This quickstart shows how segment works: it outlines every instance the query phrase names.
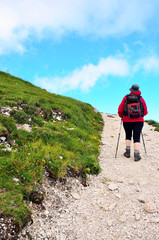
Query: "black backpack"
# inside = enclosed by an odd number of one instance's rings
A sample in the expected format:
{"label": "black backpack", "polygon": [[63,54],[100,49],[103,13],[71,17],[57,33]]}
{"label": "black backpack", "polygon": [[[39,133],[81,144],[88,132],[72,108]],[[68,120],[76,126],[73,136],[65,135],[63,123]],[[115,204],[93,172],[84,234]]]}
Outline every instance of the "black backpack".
{"label": "black backpack", "polygon": [[124,107],[124,115],[129,117],[130,118],[137,118],[141,116],[144,116],[144,109],[143,104],[141,100],[141,96],[139,95],[133,95],[129,94],[125,96],[127,97],[126,99]]}

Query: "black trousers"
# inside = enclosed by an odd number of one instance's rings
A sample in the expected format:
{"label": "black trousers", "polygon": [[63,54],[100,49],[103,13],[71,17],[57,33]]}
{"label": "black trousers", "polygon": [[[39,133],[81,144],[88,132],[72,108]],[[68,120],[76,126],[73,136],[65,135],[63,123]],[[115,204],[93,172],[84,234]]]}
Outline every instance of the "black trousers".
{"label": "black trousers", "polygon": [[127,140],[131,140],[133,134],[133,139],[134,143],[136,142],[140,142],[140,136],[144,123],[145,122],[123,122],[123,124],[126,136],[125,139]]}

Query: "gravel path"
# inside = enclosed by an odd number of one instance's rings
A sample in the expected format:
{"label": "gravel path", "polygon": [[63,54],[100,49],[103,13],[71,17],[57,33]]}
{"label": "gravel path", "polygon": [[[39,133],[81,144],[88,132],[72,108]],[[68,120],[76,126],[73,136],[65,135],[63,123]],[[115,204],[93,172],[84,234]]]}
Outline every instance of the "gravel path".
{"label": "gravel path", "polygon": [[124,148],[125,150],[124,139],[125,135],[122,127],[117,159],[115,159],[115,153],[120,124],[120,119],[117,115],[102,114],[104,119],[105,124],[102,137],[102,144],[99,159],[102,171],[98,176],[89,176],[88,182],[89,186],[86,187],[82,186],[79,179],[69,178],[65,184],[59,183],[55,185],[49,181],[47,177],[44,178],[43,188],[46,192],[46,196],[42,207],[35,205],[30,206],[32,210],[33,224],[24,229],[19,240],[29,239],[40,240],[77,240],[153,240],[158,240],[159,226],[159,136],[159,132],[154,131],[154,128],[145,123],[143,131],[144,138],[147,150],[147,156],[144,152],[143,144],[141,144],[141,152],[142,160],[138,162],[134,162],[133,157],[133,151],[131,158],[128,159],[123,156]]}

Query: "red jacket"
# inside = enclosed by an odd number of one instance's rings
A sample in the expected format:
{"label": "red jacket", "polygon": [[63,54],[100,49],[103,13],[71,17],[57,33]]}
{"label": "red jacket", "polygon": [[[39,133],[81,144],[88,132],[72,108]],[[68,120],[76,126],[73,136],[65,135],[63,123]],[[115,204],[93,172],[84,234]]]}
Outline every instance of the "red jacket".
{"label": "red jacket", "polygon": [[[124,116],[124,105],[126,100],[126,96],[125,96],[122,101],[120,105],[119,104],[118,113],[119,117],[121,117],[123,122],[144,122],[144,118],[142,116],[134,119],[127,117],[129,116]],[[141,100],[143,104],[144,110],[144,116],[148,114],[147,107],[145,102],[143,98],[141,96]],[[134,95],[141,95],[141,92],[139,91],[135,92],[132,92],[129,94]]]}

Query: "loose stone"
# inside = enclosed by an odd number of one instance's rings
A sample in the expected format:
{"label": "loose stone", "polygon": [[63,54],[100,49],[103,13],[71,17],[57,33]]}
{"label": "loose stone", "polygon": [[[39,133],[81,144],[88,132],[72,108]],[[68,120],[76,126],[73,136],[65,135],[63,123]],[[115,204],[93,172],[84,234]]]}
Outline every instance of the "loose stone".
{"label": "loose stone", "polygon": [[126,220],[126,218],[123,214],[119,219],[120,222],[125,222]]}
{"label": "loose stone", "polygon": [[156,213],[157,211],[156,205],[152,202],[148,202],[150,203],[146,203],[144,206],[144,211],[148,213]]}
{"label": "loose stone", "polygon": [[81,199],[80,198],[79,194],[75,193],[71,193],[72,197],[77,200]]}
{"label": "loose stone", "polygon": [[137,214],[136,213],[135,218],[137,221],[140,220],[140,216],[141,215]]}
{"label": "loose stone", "polygon": [[111,183],[108,185],[108,189],[112,191],[119,189],[118,188],[117,184]]}
{"label": "loose stone", "polygon": [[117,203],[113,203],[109,206],[109,210],[113,210],[117,205]]}

